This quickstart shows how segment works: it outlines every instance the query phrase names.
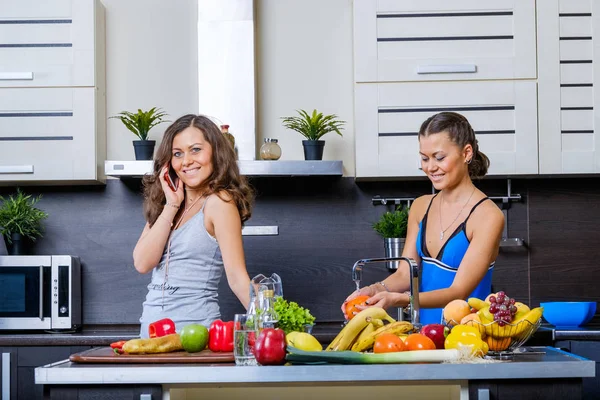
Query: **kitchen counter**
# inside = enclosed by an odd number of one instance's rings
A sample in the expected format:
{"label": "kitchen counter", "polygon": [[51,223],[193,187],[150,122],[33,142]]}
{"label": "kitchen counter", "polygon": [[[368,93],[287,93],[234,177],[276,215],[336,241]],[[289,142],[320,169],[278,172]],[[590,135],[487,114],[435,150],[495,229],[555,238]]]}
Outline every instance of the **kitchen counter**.
{"label": "kitchen counter", "polygon": [[595,376],[595,365],[593,361],[550,347],[532,347],[527,349],[537,352],[544,351],[545,355],[522,355],[511,361],[488,363],[459,364],[453,363],[424,364],[324,365],[306,365],[255,367],[238,367],[231,363],[221,364],[85,364],[73,363],[67,360],[36,368],[35,375],[37,384],[84,384],[107,383],[137,384],[144,383],[181,384],[197,383],[206,384],[308,382],[352,382],[356,381],[441,380],[556,378],[570,378],[591,377]]}
{"label": "kitchen counter", "polygon": [[[450,363],[432,364],[324,365],[305,365],[258,367],[241,367],[230,364],[77,364],[67,360],[35,368],[35,384],[48,385],[47,392],[52,393],[51,387],[55,389],[55,399],[59,396],[61,385],[93,386],[97,388],[107,385],[161,385],[165,398],[176,398],[177,390],[196,390],[193,395],[199,395],[203,389],[228,388],[250,388],[258,386],[261,390],[280,387],[310,388],[324,390],[329,386],[340,388],[346,386],[386,386],[411,385],[421,391],[427,391],[434,387],[455,388],[463,399],[474,383],[481,389],[483,382],[495,382],[505,380],[513,386],[525,384],[529,379],[537,381],[534,386],[536,391],[540,390],[537,384],[542,381],[557,384],[564,381],[576,395],[581,386],[581,378],[595,376],[595,362],[551,347],[533,347],[528,349],[538,354],[520,356],[511,361],[491,363],[461,364]],[[526,389],[521,388],[522,393],[527,394]]]}

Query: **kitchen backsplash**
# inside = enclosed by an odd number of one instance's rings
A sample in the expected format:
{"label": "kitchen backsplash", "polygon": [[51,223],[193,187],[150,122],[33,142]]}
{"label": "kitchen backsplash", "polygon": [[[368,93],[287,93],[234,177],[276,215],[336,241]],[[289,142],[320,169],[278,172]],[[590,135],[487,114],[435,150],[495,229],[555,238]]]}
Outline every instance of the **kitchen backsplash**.
{"label": "kitchen backsplash", "polygon": [[[371,200],[376,195],[387,197],[413,197],[432,192],[429,181],[383,182],[355,182],[353,178],[326,177],[254,178],[251,182],[258,192],[253,215],[246,225],[275,225],[280,230],[278,236],[244,236],[244,244],[249,275],[278,273],[282,277],[285,297],[309,308],[319,321],[342,321],[340,303],[354,289],[350,274],[353,263],[360,258],[383,256],[383,243],[370,226],[389,206],[374,206]],[[502,248],[496,263],[493,284],[495,290],[503,290],[519,300],[536,305],[543,300],[600,300],[600,296],[592,283],[600,278],[596,262],[600,255],[600,178],[512,180],[512,192],[523,195],[523,201],[512,204],[508,214],[508,236],[525,239],[527,247]],[[46,233],[33,247],[34,254],[67,254],[80,256],[83,264],[83,324],[134,324],[138,321],[150,276],[140,274],[133,268],[132,251],[144,225],[140,181],[131,180],[109,180],[105,186],[69,187],[24,187],[27,193],[44,195],[38,206],[50,214],[45,223]],[[243,309],[228,287],[224,277],[219,290],[223,317],[228,319]],[[506,180],[488,179],[477,184],[491,196],[507,195]],[[365,266],[364,281],[368,283],[384,278],[387,274],[383,264]],[[15,188],[2,187],[0,195],[11,194]]]}

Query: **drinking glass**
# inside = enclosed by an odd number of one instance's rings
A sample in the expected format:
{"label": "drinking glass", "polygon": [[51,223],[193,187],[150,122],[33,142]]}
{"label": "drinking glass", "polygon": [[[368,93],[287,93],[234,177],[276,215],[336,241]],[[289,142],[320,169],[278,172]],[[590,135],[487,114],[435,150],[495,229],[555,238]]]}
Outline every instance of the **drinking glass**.
{"label": "drinking glass", "polygon": [[254,353],[254,345],[258,335],[258,322],[255,315],[245,314],[235,314],[234,319],[234,356],[236,365],[243,366],[253,366],[258,365]]}

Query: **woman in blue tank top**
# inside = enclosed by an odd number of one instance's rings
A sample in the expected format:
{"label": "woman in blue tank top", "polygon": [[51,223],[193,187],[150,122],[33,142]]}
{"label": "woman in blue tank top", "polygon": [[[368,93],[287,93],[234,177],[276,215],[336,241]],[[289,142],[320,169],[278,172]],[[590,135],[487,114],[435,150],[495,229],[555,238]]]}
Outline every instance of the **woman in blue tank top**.
{"label": "woman in blue tank top", "polygon": [[[491,291],[491,283],[494,262],[497,256],[504,223],[503,213],[488,197],[473,184],[472,179],[484,177],[489,166],[489,159],[480,151],[473,129],[465,117],[454,112],[443,112],[432,116],[422,123],[418,136],[422,170],[427,174],[438,194],[418,197],[413,203],[410,209],[407,233],[403,255],[417,260],[421,268],[420,304],[421,308],[420,320],[422,324],[439,323],[442,319],[442,308],[452,300],[472,297],[485,298]],[[376,306],[385,308],[406,306],[409,301],[409,273],[407,264],[402,261],[397,271],[383,281],[365,287],[350,295],[346,301],[360,294],[371,296],[367,302],[368,306]]]}

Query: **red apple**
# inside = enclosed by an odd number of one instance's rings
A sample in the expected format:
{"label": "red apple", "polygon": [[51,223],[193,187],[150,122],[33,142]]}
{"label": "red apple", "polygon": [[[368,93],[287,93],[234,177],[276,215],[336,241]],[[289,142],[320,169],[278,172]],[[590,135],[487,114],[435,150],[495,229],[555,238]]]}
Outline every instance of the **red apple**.
{"label": "red apple", "polygon": [[255,355],[257,362],[261,365],[281,365],[285,363],[286,347],[287,346],[285,333],[282,329],[276,328],[265,328],[260,333],[255,343]]}
{"label": "red apple", "polygon": [[450,331],[448,327],[444,325],[440,324],[429,324],[421,327],[420,333],[430,338],[435,344],[437,349],[444,349],[444,344],[446,336],[448,335]]}

